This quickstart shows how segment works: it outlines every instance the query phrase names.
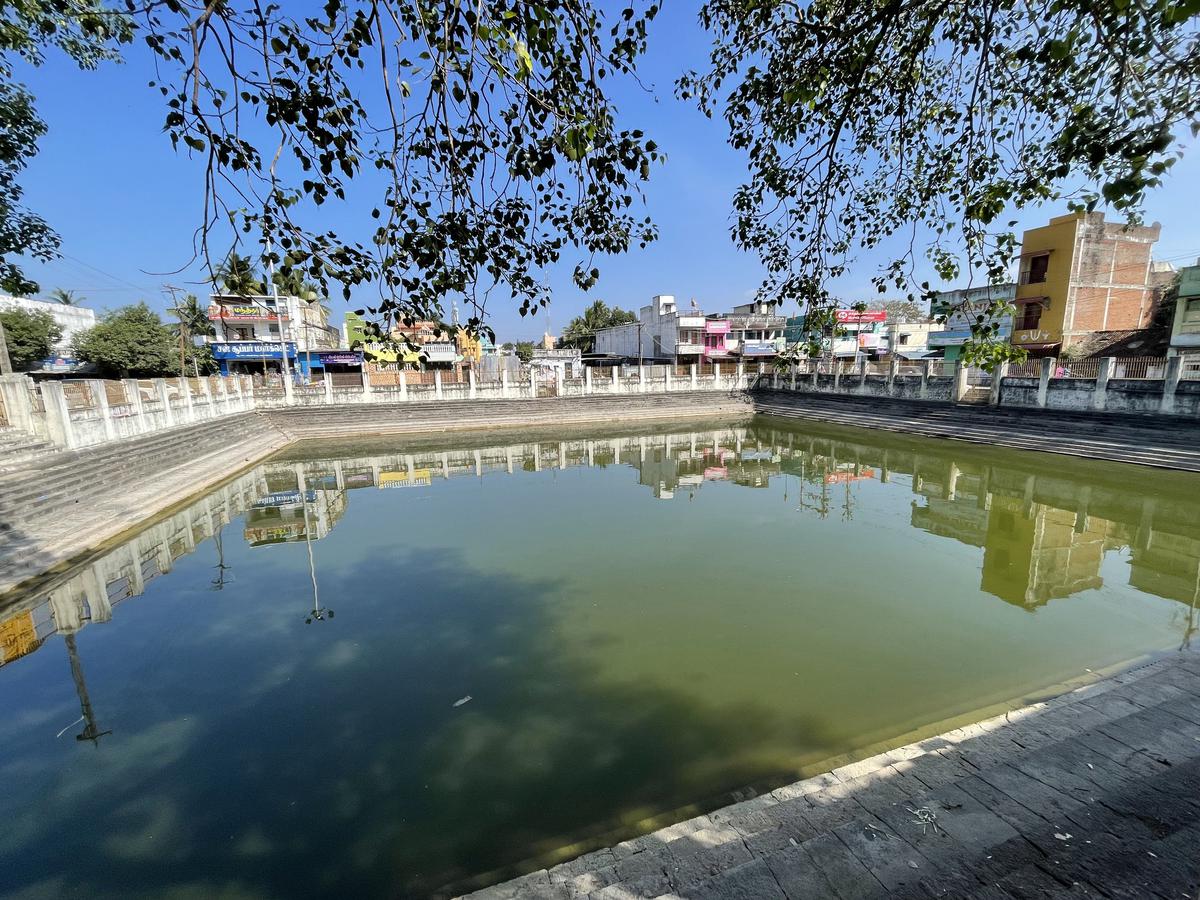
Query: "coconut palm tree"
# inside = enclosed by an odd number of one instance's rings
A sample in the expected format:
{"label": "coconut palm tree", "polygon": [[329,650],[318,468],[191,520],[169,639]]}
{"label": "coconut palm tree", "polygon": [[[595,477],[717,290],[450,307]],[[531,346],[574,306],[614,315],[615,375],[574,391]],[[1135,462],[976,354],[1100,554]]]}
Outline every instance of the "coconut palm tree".
{"label": "coconut palm tree", "polygon": [[49,298],[63,305],[71,306],[78,305],[83,302],[86,298],[78,295],[76,291],[68,289],[56,288],[49,292]]}
{"label": "coconut palm tree", "polygon": [[242,296],[260,295],[265,293],[265,284],[258,275],[253,262],[249,257],[242,256],[232,250],[225,261],[219,266],[214,274],[214,283],[219,289],[231,294]]}
{"label": "coconut palm tree", "polygon": [[184,328],[184,333],[192,337],[201,336],[215,336],[216,332],[206,310],[195,295],[187,294],[181,302],[170,310],[178,317],[180,327]]}

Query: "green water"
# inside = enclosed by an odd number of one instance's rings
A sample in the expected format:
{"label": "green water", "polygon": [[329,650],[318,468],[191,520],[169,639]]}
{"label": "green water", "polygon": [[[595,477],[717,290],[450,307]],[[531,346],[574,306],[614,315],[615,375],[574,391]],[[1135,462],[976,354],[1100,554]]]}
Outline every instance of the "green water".
{"label": "green water", "polygon": [[1018,703],[1067,680],[1189,641],[1200,582],[1200,494],[1191,475],[758,418],[746,428],[711,422],[619,431],[481,435],[295,446],[34,594],[5,598],[0,608],[0,895],[111,897],[425,896],[485,883],[648,828],[647,819],[685,816],[829,767],[831,761],[1000,703]]}

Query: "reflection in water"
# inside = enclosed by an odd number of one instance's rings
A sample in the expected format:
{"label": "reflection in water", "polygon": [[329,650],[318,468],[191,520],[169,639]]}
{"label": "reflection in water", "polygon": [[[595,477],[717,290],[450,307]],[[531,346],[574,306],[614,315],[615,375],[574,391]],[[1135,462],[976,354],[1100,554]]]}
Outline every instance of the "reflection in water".
{"label": "reflection in water", "polygon": [[[170,888],[255,895],[420,894],[552,862],[559,848],[623,838],[644,818],[728,801],[732,789],[767,786],[826,765],[830,758],[1120,660],[1194,639],[1200,590],[1200,512],[1190,476],[763,419],[748,427],[520,438],[489,445],[486,437],[398,439],[293,447],[33,593],[0,602],[0,706],[13,713],[0,728],[0,775],[11,788],[0,802],[0,859],[21,858],[0,891],[42,883],[42,894],[160,895]],[[85,771],[54,733],[80,710],[79,739],[99,746]],[[62,635],[76,696],[49,637]],[[80,847],[76,864],[59,858],[63,840]],[[147,837],[171,829],[169,848]]]}

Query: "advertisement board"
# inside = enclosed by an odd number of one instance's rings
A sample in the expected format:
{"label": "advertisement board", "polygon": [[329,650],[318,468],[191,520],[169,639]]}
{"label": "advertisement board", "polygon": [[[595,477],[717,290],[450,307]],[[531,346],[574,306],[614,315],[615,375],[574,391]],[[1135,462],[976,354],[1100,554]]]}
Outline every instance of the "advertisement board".
{"label": "advertisement board", "polygon": [[207,317],[211,320],[246,320],[275,321],[279,318],[276,313],[255,305],[244,305],[230,306],[217,304],[209,307]]}
{"label": "advertisement board", "polygon": [[[258,341],[239,341],[237,342],[211,342],[209,346],[215,359],[282,359],[281,343]],[[290,359],[296,356],[296,346],[294,342],[287,342],[287,354]]]}
{"label": "advertisement board", "polygon": [[727,334],[730,330],[730,322],[723,320],[705,320],[704,332],[710,334]]}
{"label": "advertisement board", "polygon": [[882,310],[872,311],[838,310],[836,313],[836,321],[840,324],[884,323],[888,317],[886,311]]}

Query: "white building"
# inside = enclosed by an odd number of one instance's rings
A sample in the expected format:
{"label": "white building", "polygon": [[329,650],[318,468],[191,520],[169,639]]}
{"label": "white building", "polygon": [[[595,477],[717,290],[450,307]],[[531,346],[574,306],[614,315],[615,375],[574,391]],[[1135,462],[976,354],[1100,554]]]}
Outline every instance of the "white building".
{"label": "white building", "polygon": [[635,360],[684,364],[731,359],[736,356],[755,360],[773,356],[783,348],[784,318],[773,314],[767,303],[737,305],[729,314],[705,315],[693,302],[690,309],[680,311],[672,295],[658,295],[639,311],[639,322],[599,330],[596,334],[595,352]]}
{"label": "white building", "polygon": [[96,324],[96,314],[93,309],[56,302],[6,296],[0,296],[0,312],[16,309],[20,309],[30,312],[48,312],[62,330],[62,335],[54,350],[54,356],[70,358],[72,339],[81,332],[91,328]]}
{"label": "white building", "polygon": [[255,373],[265,363],[274,369],[280,362],[285,347],[290,365],[296,365],[307,375],[312,352],[338,349],[341,335],[338,329],[328,325],[328,311],[318,302],[310,302],[291,296],[212,294],[207,314],[217,334],[208,340],[222,373]]}
{"label": "white building", "polygon": [[[936,317],[947,316],[943,330],[929,336],[928,345],[931,351],[942,351],[947,360],[958,359],[961,347],[971,336],[971,326],[979,315],[984,315],[994,301],[1012,302],[1016,293],[1016,283],[998,285],[939,292],[931,305],[931,314]],[[999,327],[998,338],[1002,341],[1010,340],[1013,328],[1013,317],[1010,313],[997,323]]]}

